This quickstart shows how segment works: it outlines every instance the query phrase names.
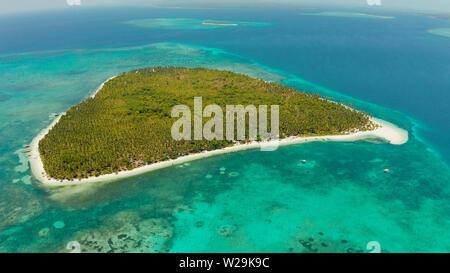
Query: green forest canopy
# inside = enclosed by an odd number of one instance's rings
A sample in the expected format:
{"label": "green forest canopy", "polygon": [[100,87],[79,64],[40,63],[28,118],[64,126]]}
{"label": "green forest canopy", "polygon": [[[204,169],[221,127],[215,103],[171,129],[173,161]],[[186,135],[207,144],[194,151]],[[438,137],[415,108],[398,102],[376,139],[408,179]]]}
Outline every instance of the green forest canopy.
{"label": "green forest canopy", "polygon": [[[225,105],[269,105],[279,105],[280,137],[344,134],[353,130],[369,130],[375,127],[370,121],[368,114],[322,99],[320,95],[302,92],[293,88],[232,72],[199,68],[155,67],[136,70],[125,73],[107,82],[94,98],[89,98],[70,109],[39,143],[39,149],[45,170],[52,178],[72,180],[112,173],[208,150],[213,150],[233,145],[232,141],[220,140],[173,140],[171,136],[171,126],[178,118],[171,118],[171,110],[176,105],[183,104],[193,108],[193,97],[203,97],[203,107],[210,104],[217,104],[225,110]],[[203,124],[210,119],[203,117]]]}

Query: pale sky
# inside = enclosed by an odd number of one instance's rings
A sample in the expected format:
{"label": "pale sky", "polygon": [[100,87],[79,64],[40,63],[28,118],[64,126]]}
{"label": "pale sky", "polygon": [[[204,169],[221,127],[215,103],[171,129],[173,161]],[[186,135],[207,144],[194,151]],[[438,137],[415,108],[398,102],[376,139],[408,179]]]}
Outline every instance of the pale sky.
{"label": "pale sky", "polygon": [[[250,6],[254,4],[257,7],[273,4],[274,6],[291,5],[321,5],[330,4],[343,6],[375,8],[374,10],[382,8],[422,11],[431,11],[441,13],[450,13],[450,0],[4,0],[0,0],[0,14],[11,14],[19,12],[40,11],[54,9],[82,8],[96,6],[118,6],[122,5],[141,6],[167,6],[190,7],[198,7],[203,5],[211,7],[216,5],[222,7],[229,7]],[[381,1],[381,6],[370,6],[366,3]],[[81,1],[81,6],[69,6],[67,2],[75,3]]]}

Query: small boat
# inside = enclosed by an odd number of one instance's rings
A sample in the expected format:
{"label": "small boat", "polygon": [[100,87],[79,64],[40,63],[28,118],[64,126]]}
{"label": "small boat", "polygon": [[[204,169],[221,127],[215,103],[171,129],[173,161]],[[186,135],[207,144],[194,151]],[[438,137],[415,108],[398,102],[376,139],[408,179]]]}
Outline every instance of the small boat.
{"label": "small boat", "polygon": [[301,163],[306,163],[308,161],[304,160],[300,160]]}
{"label": "small boat", "polygon": [[384,173],[389,173],[391,171],[388,169],[384,169]]}

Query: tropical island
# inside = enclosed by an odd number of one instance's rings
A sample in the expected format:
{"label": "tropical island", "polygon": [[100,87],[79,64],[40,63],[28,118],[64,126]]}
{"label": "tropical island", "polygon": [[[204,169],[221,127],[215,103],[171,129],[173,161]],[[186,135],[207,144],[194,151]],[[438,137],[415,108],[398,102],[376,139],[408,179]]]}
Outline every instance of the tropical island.
{"label": "tropical island", "polygon": [[178,29],[193,30],[202,30],[215,29],[241,27],[258,27],[269,26],[273,23],[260,22],[256,22],[234,21],[211,19],[191,18],[141,18],[123,22],[123,23],[137,27],[144,28]]}
{"label": "tropical island", "polygon": [[238,26],[238,24],[236,23],[229,23],[219,22],[205,21],[207,22],[203,22],[202,24],[209,25],[227,26]]}
{"label": "tropical island", "polygon": [[428,33],[441,36],[446,37],[450,37],[450,28],[434,28],[436,29],[432,29],[428,30]]}
{"label": "tropical island", "polygon": [[317,12],[299,13],[302,15],[324,16],[340,17],[355,18],[359,18],[378,19],[395,19],[395,17],[393,16],[386,15],[372,14],[355,12],[351,12],[331,11],[325,11],[323,12]]}
{"label": "tropical island", "polygon": [[[365,112],[359,111],[349,106],[330,101],[318,94],[307,93],[276,83],[268,82],[245,75],[227,71],[198,68],[166,67],[154,67],[131,71],[112,78],[102,84],[92,96],[57,117],[51,125],[40,133],[30,145],[30,163],[33,175],[46,185],[62,185],[116,179],[216,154],[260,147],[261,140],[251,141],[247,130],[245,138],[240,141],[220,140],[176,140],[172,138],[171,128],[176,119],[171,116],[171,110],[176,105],[185,105],[193,107],[193,97],[202,97],[204,105],[215,104],[225,109],[226,105],[279,105],[279,129],[280,145],[313,141],[350,141],[375,137],[382,138],[393,144],[402,144],[407,141],[407,132],[392,125],[375,119]],[[204,118],[204,124],[209,120]]]}

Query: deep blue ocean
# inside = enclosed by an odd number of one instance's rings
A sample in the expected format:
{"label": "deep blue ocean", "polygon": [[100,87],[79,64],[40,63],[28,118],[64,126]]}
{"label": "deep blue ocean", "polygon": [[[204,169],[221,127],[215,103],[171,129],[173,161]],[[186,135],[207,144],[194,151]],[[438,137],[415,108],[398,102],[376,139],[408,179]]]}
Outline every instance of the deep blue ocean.
{"label": "deep blue ocean", "polygon": [[[336,9],[299,10],[237,9],[178,9],[119,8],[113,9],[81,9],[3,16],[0,23],[0,169],[0,252],[47,251],[67,252],[66,243],[77,240],[85,251],[202,252],[242,251],[285,252],[343,252],[366,251],[366,242],[379,241],[384,252],[450,251],[450,166],[450,38],[427,33],[429,29],[450,27],[450,21],[403,13],[367,10],[350,11],[382,14],[396,17],[391,19],[304,15],[309,12],[332,11]],[[336,100],[346,102],[408,130],[411,139],[407,144],[399,146],[369,142],[345,143],[313,143],[283,147],[275,152],[262,155],[260,151],[247,151],[193,162],[116,182],[56,189],[43,188],[31,177],[23,146],[51,122],[51,114],[62,112],[85,98],[108,77],[137,68],[155,65],[202,66],[235,71],[293,86],[299,89],[333,96]],[[183,18],[268,23],[231,28],[145,27],[124,23],[128,21],[151,18]],[[308,165],[299,165],[298,160],[308,158]],[[393,170],[388,174],[379,171],[385,168]],[[112,238],[116,247],[106,244]]]}

